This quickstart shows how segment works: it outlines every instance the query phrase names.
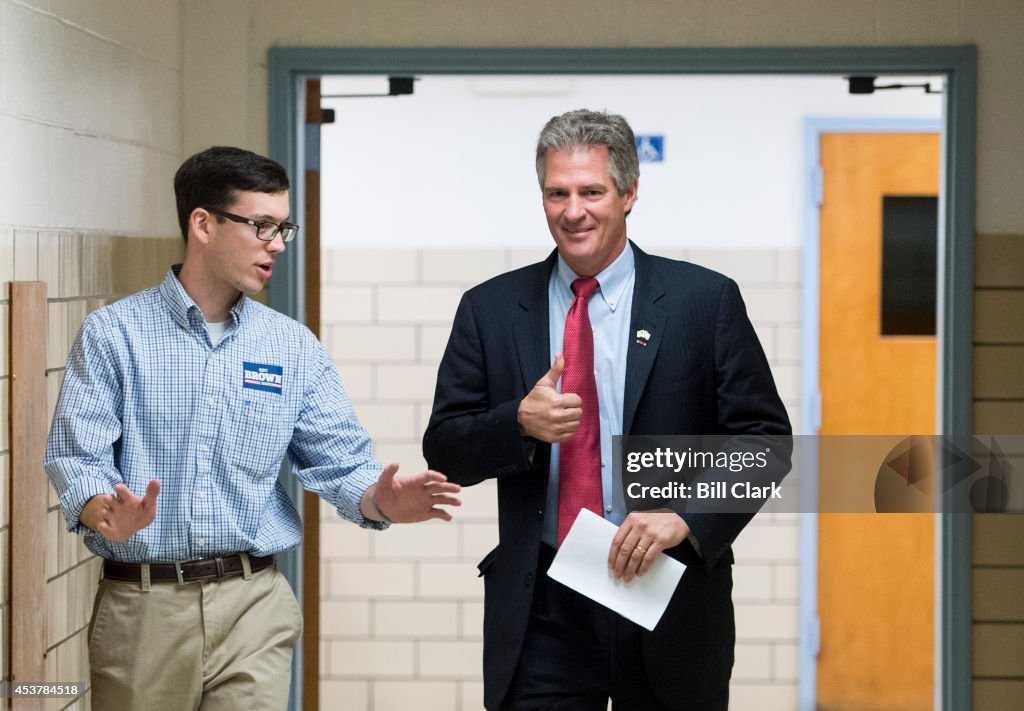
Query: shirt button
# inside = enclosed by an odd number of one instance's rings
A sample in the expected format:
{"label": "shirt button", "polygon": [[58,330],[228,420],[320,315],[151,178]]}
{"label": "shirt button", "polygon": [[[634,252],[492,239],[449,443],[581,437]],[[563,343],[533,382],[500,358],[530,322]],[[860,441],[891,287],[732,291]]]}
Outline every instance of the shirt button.
{"label": "shirt button", "polygon": [[607,513],[611,513],[612,511],[612,505],[606,505],[605,509]]}
{"label": "shirt button", "polygon": [[215,401],[213,397],[207,397],[206,400],[207,405],[211,406],[212,407],[214,405]]}
{"label": "shirt button", "polygon": [[207,452],[209,451],[209,447],[205,444],[201,444],[199,448],[201,452]]}
{"label": "shirt button", "polygon": [[201,547],[204,546],[205,546],[205,540],[204,538],[200,538],[197,542],[197,545]]}
{"label": "shirt button", "polygon": [[605,459],[602,459],[601,461],[601,465],[602,467],[606,467],[607,465],[607,463]]}

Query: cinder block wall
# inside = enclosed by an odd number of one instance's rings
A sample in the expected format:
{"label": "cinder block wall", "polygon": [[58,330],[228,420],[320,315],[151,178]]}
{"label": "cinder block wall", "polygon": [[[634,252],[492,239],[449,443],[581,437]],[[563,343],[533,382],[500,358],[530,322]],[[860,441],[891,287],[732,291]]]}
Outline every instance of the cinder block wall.
{"label": "cinder block wall", "polygon": [[[454,522],[394,528],[382,534],[364,531],[339,520],[331,508],[322,506],[322,708],[471,710],[481,708],[483,586],[474,565],[497,543],[497,506],[493,482],[464,489],[464,503]],[[544,250],[334,250],[323,253],[322,338],[337,365],[358,414],[374,439],[376,456],[384,462],[400,461],[404,472],[413,473],[425,467],[419,443],[429,416],[437,370],[462,291],[489,277],[547,256]],[[766,515],[757,518],[736,544],[735,595],[739,639],[733,689],[734,708],[788,711],[796,706],[798,619],[798,516]],[[652,251],[688,260],[725,272],[738,281],[792,419],[798,422],[800,318],[798,251]]]}
{"label": "cinder block wall", "polygon": [[[974,709],[1017,709],[1024,692],[1024,594],[1024,516],[1017,514],[978,514],[973,517],[973,559]],[[976,434],[1024,434],[1024,235],[979,235],[976,250],[974,418]],[[1017,468],[1010,481],[1011,487],[1020,485],[1022,472]]]}
{"label": "cinder block wall", "polygon": [[[10,679],[9,630],[11,615],[8,580],[10,575],[10,502],[8,333],[10,317],[9,281],[37,279],[46,283],[49,303],[47,341],[48,402],[52,412],[70,344],[85,314],[141,282],[152,283],[155,262],[162,261],[157,280],[180,247],[173,237],[175,223],[170,180],[182,153],[181,97],[182,93],[181,3],[151,0],[129,3],[88,3],[41,0],[0,0],[0,227],[0,353],[0,659],[2,678]],[[46,536],[45,665],[47,681],[87,681],[86,635],[100,565],[77,537],[67,533],[51,489],[48,513],[38,523],[39,535]],[[44,708],[88,709],[87,695],[76,700],[49,699]],[[132,241],[141,236],[165,238],[143,240],[141,249]]]}

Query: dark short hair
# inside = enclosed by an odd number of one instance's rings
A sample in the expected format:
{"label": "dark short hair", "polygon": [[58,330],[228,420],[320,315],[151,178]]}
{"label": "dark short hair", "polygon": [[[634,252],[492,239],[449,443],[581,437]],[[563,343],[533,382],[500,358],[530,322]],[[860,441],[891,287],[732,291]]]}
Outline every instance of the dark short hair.
{"label": "dark short hair", "polygon": [[287,190],[290,184],[285,170],[279,163],[255,153],[235,147],[215,146],[195,154],[184,161],[175,174],[174,182],[178,219],[183,238],[187,242],[189,217],[198,206],[224,210],[230,206],[239,190],[274,194]]}
{"label": "dark short hair", "polygon": [[543,189],[546,176],[546,158],[549,151],[569,151],[604,146],[609,150],[608,172],[621,196],[638,180],[640,169],[634,134],[626,119],[620,115],[583,109],[579,109],[553,117],[546,124],[539,135],[536,151],[536,170],[541,189]]}

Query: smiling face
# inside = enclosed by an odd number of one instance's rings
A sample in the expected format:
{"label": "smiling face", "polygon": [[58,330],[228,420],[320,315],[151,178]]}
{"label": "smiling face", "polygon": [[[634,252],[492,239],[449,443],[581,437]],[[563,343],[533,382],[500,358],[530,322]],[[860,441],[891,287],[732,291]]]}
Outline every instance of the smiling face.
{"label": "smiling face", "polygon": [[581,277],[593,277],[613,262],[621,253],[626,243],[626,215],[636,201],[638,185],[635,181],[621,196],[608,172],[609,153],[606,146],[590,146],[567,151],[549,151],[546,156],[543,188],[543,203],[547,221],[559,253],[574,272]]}
{"label": "smiling face", "polygon": [[[257,239],[256,228],[251,225],[238,223],[207,213],[209,234],[207,261],[210,276],[223,286],[250,295],[261,292],[272,273],[273,265],[278,255],[286,249],[282,239],[279,235],[269,242]],[[288,191],[269,193],[238,191],[234,200],[224,211],[259,222],[281,223],[287,220],[289,213]],[[274,228],[263,228],[266,232]]]}

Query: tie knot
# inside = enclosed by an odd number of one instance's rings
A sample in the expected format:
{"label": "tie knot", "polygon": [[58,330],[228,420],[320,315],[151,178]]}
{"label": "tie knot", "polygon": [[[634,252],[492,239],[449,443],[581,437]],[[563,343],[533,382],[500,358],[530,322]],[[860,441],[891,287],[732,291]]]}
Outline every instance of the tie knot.
{"label": "tie knot", "polygon": [[599,284],[595,278],[580,278],[573,281],[571,287],[573,292],[576,296],[588,300],[597,291]]}

